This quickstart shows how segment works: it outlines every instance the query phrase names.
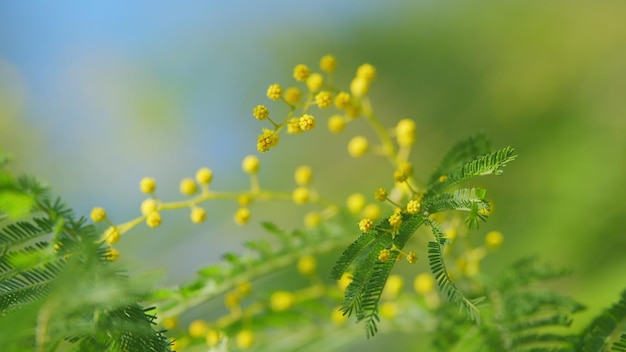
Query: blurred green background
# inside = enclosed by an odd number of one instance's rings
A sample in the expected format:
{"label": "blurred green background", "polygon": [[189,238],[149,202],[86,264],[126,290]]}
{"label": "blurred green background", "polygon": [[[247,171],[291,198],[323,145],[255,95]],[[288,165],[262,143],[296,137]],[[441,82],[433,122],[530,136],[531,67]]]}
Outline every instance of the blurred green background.
{"label": "blurred green background", "polygon": [[[626,3],[622,1],[423,1],[337,2],[324,0],[312,3],[280,1],[252,2],[186,2],[173,5],[163,1],[34,3],[14,1],[0,2],[0,148],[14,155],[13,171],[36,174],[47,181],[81,213],[86,215],[93,206],[104,206],[116,223],[136,217],[142,197],[137,186],[142,176],[156,177],[162,199],[176,199],[179,180],[205,165],[215,170],[214,189],[237,190],[247,186],[247,177],[239,170],[242,157],[255,151],[256,136],[263,126],[250,115],[254,105],[268,103],[264,92],[270,83],[292,84],[292,67],[301,62],[315,68],[320,57],[330,52],[340,60],[336,79],[346,87],[359,64],[368,62],[376,66],[379,73],[370,93],[377,113],[388,127],[408,116],[418,123],[419,141],[411,158],[423,180],[453,142],[484,130],[498,147],[512,144],[520,158],[505,169],[504,177],[482,179],[497,207],[489,222],[475,235],[479,238],[490,229],[502,230],[506,239],[502,250],[488,258],[482,267],[493,274],[519,257],[536,254],[552,263],[572,268],[574,273],[558,287],[590,306],[578,322],[615,300],[626,284],[626,212],[622,186],[626,171]],[[209,222],[200,226],[189,223],[187,211],[165,213],[163,227],[149,232],[141,227],[119,243],[122,259],[136,271],[166,270],[164,284],[188,281],[202,264],[216,261],[225,250],[240,251],[243,240],[264,235],[257,222],[270,219],[287,228],[300,227],[302,215],[313,207],[295,208],[289,204],[260,204],[253,207],[253,225],[240,228],[232,223],[235,202],[208,204]],[[341,136],[329,134],[322,123],[312,134],[284,137],[279,147],[262,156],[261,186],[290,191],[293,169],[304,162],[314,167],[316,184],[324,196],[341,203],[352,191],[368,192],[389,184],[389,167],[381,158],[349,159],[344,145],[355,134],[373,135],[363,121],[355,121]]]}

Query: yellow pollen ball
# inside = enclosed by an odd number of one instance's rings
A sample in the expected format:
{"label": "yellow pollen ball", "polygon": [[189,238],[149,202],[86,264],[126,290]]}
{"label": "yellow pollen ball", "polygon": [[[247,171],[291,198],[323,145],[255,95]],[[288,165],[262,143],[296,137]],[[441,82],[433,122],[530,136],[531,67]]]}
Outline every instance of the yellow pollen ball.
{"label": "yellow pollen ball", "polygon": [[195,181],[193,179],[189,178],[183,178],[185,179],[181,180],[179,188],[180,192],[184,195],[191,195],[197,192],[197,185]]}
{"label": "yellow pollen ball", "polygon": [[304,187],[298,187],[293,191],[292,196],[294,203],[299,204],[304,204],[310,201],[310,194],[308,189]]}
{"label": "yellow pollen ball", "polygon": [[258,120],[264,120],[268,118],[269,116],[269,111],[267,107],[263,105],[257,105],[253,110],[253,116]]}
{"label": "yellow pollen ball", "polygon": [[105,254],[105,258],[109,261],[115,261],[119,258],[120,254],[119,251],[113,248],[110,248]]}
{"label": "yellow pollen ball", "polygon": [[142,193],[149,194],[154,193],[156,189],[156,182],[153,178],[149,177],[144,177],[140,182],[140,190]]}
{"label": "yellow pollen ball", "polygon": [[366,138],[361,136],[356,136],[351,139],[348,144],[348,151],[351,156],[356,158],[360,157],[366,153],[368,149],[368,142]]}
{"label": "yellow pollen ball", "polygon": [[299,125],[301,130],[305,131],[309,131],[313,129],[315,125],[315,119],[312,115],[308,114],[304,114],[299,120]]}
{"label": "yellow pollen ball", "polygon": [[160,214],[156,211],[151,213],[146,217],[146,225],[152,228],[158,227],[161,223],[162,219]]}
{"label": "yellow pollen ball", "polygon": [[94,207],[92,210],[91,215],[91,219],[95,222],[99,222],[103,221],[106,217],[107,215],[105,209],[104,209],[100,207]]}
{"label": "yellow pollen ball", "polygon": [[267,129],[263,129],[263,133],[258,136],[257,147],[258,152],[265,152],[278,144],[279,138],[278,134],[275,131]]}
{"label": "yellow pollen ball", "polygon": [[337,62],[335,57],[331,55],[326,55],[321,58],[319,65],[322,71],[326,71],[324,72],[330,73],[334,72],[337,67]]}
{"label": "yellow pollen ball", "polygon": [[306,65],[302,64],[298,64],[294,69],[293,76],[296,81],[303,81],[307,79],[310,76],[311,72],[310,70]]}
{"label": "yellow pollen ball", "polygon": [[345,128],[346,122],[343,116],[339,115],[334,115],[329,118],[328,123],[328,128],[331,133],[337,133],[341,132]]}
{"label": "yellow pollen ball", "polygon": [[157,211],[157,203],[154,199],[148,198],[150,199],[146,199],[141,203],[141,207],[140,205],[142,215],[146,216],[153,212]]}
{"label": "yellow pollen ball", "polygon": [[364,79],[368,81],[372,81],[375,77],[376,73],[376,70],[374,66],[370,64],[366,63],[366,64],[361,65],[357,70],[356,76],[360,78]]}
{"label": "yellow pollen ball", "polygon": [[388,195],[388,192],[383,188],[379,188],[375,191],[374,196],[374,198],[379,201],[382,202],[386,200]]}
{"label": "yellow pollen ball", "polygon": [[350,86],[350,90],[353,96],[357,97],[361,97],[367,94],[369,90],[369,88],[370,82],[365,79],[359,77],[355,77],[351,82]]}
{"label": "yellow pollen ball", "polygon": [[306,81],[306,84],[308,88],[311,92],[315,92],[319,91],[322,87],[324,82],[322,75],[318,73],[312,73]]}
{"label": "yellow pollen ball", "polygon": [[120,240],[121,236],[117,228],[115,227],[109,227],[105,232],[104,234],[105,242],[110,245],[117,243]]}
{"label": "yellow pollen ball", "polygon": [[385,318],[388,319],[392,319],[396,317],[399,309],[397,303],[392,301],[388,301],[383,303],[380,305],[380,315]]}
{"label": "yellow pollen ball", "polygon": [[194,223],[201,223],[205,221],[206,219],[206,211],[202,208],[198,207],[194,207],[191,211],[190,216],[191,221]]}
{"label": "yellow pollen ball", "polygon": [[189,335],[195,338],[204,337],[208,330],[208,323],[202,320],[195,320],[190,323],[188,330]]}
{"label": "yellow pollen ball", "polygon": [[435,283],[433,276],[427,273],[423,273],[418,275],[417,275],[414,281],[414,287],[415,291],[419,294],[426,294],[433,291]]}
{"label": "yellow pollen ball", "polygon": [[211,183],[213,175],[212,170],[206,167],[201,167],[196,173],[195,178],[198,183],[203,185],[207,185]]}
{"label": "yellow pollen ball", "polygon": [[318,227],[321,222],[322,218],[320,214],[317,212],[314,211],[307,213],[304,218],[304,223],[305,227],[310,228],[314,228]]}
{"label": "yellow pollen ball", "polygon": [[312,169],[308,166],[304,165],[299,167],[295,170],[294,176],[296,183],[300,186],[304,186],[308,185],[311,181],[313,176]]}
{"label": "yellow pollen ball", "polygon": [[402,223],[402,217],[400,213],[399,212],[395,212],[394,214],[389,217],[388,221],[391,226],[395,227],[399,227]]}
{"label": "yellow pollen ball", "polygon": [[290,292],[286,291],[275,291],[270,297],[270,305],[271,309],[278,312],[288,310],[294,304],[295,298],[294,294]]}
{"label": "yellow pollen ball", "polygon": [[242,297],[248,296],[252,291],[252,287],[251,283],[247,281],[244,281],[237,284],[236,289],[237,293]]}
{"label": "yellow pollen ball", "polygon": [[382,249],[379,253],[378,259],[382,262],[385,262],[390,259],[390,257],[391,253],[389,249]]}
{"label": "yellow pollen ball", "polygon": [[242,167],[243,171],[249,174],[255,174],[259,171],[260,165],[259,158],[253,155],[248,155],[243,159],[242,163]]}
{"label": "yellow pollen ball", "polygon": [[221,331],[211,329],[207,332],[206,337],[206,343],[209,347],[213,348],[217,346],[222,339],[223,335]]}
{"label": "yellow pollen ball", "polygon": [[412,251],[410,251],[407,256],[406,258],[408,263],[411,264],[415,264],[417,262],[418,258],[416,254]]}
{"label": "yellow pollen ball", "polygon": [[171,330],[177,327],[178,325],[178,319],[174,317],[170,317],[163,320],[162,325],[165,329],[170,330]]}
{"label": "yellow pollen ball", "polygon": [[421,206],[420,205],[419,201],[415,200],[412,200],[408,202],[407,207],[407,212],[410,214],[417,214],[419,211]]}
{"label": "yellow pollen ball", "polygon": [[414,144],[416,140],[416,125],[414,121],[410,119],[401,119],[396,126],[396,136],[399,146],[410,146]]}
{"label": "yellow pollen ball", "polygon": [[348,108],[351,104],[351,98],[349,93],[345,92],[340,92],[335,99],[335,106],[339,109],[344,109]]}
{"label": "yellow pollen ball", "polygon": [[300,127],[300,119],[296,117],[293,117],[288,121],[287,126],[287,133],[290,134],[298,134],[303,132],[303,131]]}
{"label": "yellow pollen ball", "polygon": [[331,315],[331,321],[338,326],[340,326],[344,325],[347,319],[347,316],[342,313],[341,307],[336,307],[338,308],[333,309]]}
{"label": "yellow pollen ball", "polygon": [[245,208],[239,208],[236,212],[234,216],[234,220],[236,224],[240,225],[244,225],[249,222],[251,215],[249,209]]}
{"label": "yellow pollen ball", "polygon": [[396,298],[399,294],[404,284],[404,281],[401,275],[394,274],[389,276],[383,290],[382,295],[390,299]]}
{"label": "yellow pollen ball", "polygon": [[248,330],[241,330],[236,336],[236,344],[240,349],[245,350],[249,349],[252,346],[254,342],[254,335],[252,331]]}
{"label": "yellow pollen ball", "polygon": [[224,298],[224,303],[226,307],[232,310],[238,308],[240,303],[240,297],[238,293],[239,292],[227,292]]}
{"label": "yellow pollen ball", "polygon": [[355,193],[350,195],[347,199],[346,204],[348,208],[349,211],[353,214],[357,214],[364,208],[366,201],[366,199],[364,195],[360,193]]}
{"label": "yellow pollen ball", "polygon": [[359,221],[359,228],[361,232],[365,232],[364,233],[369,231],[373,229],[374,224],[372,220],[368,218],[366,218]]}
{"label": "yellow pollen ball", "polygon": [[368,204],[363,210],[362,214],[363,216],[371,219],[374,221],[380,218],[381,214],[381,210],[379,206],[376,204]]}
{"label": "yellow pollen ball", "polygon": [[273,84],[268,87],[267,93],[266,93],[268,98],[275,101],[276,100],[280,99],[282,95],[282,87],[278,84]]}
{"label": "yellow pollen ball", "polygon": [[307,255],[305,256],[300,257],[297,263],[297,269],[300,274],[306,276],[310,275],[314,273],[315,273],[317,266],[317,262],[316,260],[313,256]]}
{"label": "yellow pollen ball", "polygon": [[331,106],[333,101],[333,98],[330,92],[324,91],[320,91],[315,97],[316,104],[321,108],[325,108]]}
{"label": "yellow pollen ball", "polygon": [[341,278],[339,279],[337,283],[339,288],[342,292],[346,290],[346,289],[352,281],[353,277],[351,274],[346,272],[347,273],[342,274]]}
{"label": "yellow pollen ball", "polygon": [[298,103],[301,99],[302,95],[300,90],[296,87],[290,87],[285,91],[284,98],[288,103],[293,105],[294,104]]}
{"label": "yellow pollen ball", "polygon": [[490,231],[485,237],[485,243],[488,248],[493,250],[499,248],[502,244],[504,240],[504,237],[501,232],[497,231]]}

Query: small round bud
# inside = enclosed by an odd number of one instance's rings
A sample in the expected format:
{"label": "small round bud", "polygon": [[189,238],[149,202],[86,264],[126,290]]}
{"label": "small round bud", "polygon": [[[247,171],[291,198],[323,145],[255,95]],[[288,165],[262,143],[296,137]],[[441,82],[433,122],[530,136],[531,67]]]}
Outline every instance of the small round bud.
{"label": "small round bud", "polygon": [[245,208],[239,208],[236,212],[234,216],[234,220],[236,224],[240,225],[244,225],[248,223],[250,219],[251,215],[249,209]]}
{"label": "small round bud", "polygon": [[497,231],[490,231],[485,237],[485,244],[489,249],[494,250],[499,248],[502,244],[504,240],[504,237],[501,232]]}
{"label": "small round bud", "polygon": [[348,108],[351,104],[351,98],[349,93],[345,92],[340,92],[335,99],[335,106],[339,109],[344,109]]}
{"label": "small round bud", "polygon": [[388,195],[388,192],[383,188],[379,188],[375,191],[374,196],[374,198],[377,200],[382,202],[386,200]]}
{"label": "small round bud", "polygon": [[141,211],[142,215],[146,216],[153,212],[157,211],[157,202],[153,199],[149,198],[144,200],[141,204]]}
{"label": "small round bud", "polygon": [[402,216],[400,212],[395,212],[394,214],[390,216],[388,220],[389,224],[393,227],[399,227],[402,223]]}
{"label": "small round bud", "polygon": [[289,103],[290,104],[296,104],[301,100],[302,94],[300,90],[296,87],[290,87],[285,91],[284,96],[285,101]]}
{"label": "small round bud", "polygon": [[140,182],[140,189],[142,193],[149,194],[154,193],[156,189],[156,182],[153,178],[149,177],[144,177]]}
{"label": "small round bud", "polygon": [[184,195],[191,195],[197,192],[197,185],[195,181],[193,179],[189,178],[184,178],[180,183],[179,188],[180,192]]}
{"label": "small round bud", "polygon": [[309,131],[313,129],[315,125],[315,119],[312,115],[308,114],[304,114],[299,120],[299,125],[301,130],[304,131]]}
{"label": "small round bud", "polygon": [[349,211],[353,214],[358,214],[363,208],[365,206],[366,200],[365,196],[359,193],[354,193],[348,197],[346,203]]}
{"label": "small round bud", "polygon": [[406,258],[408,263],[410,264],[414,264],[416,263],[418,258],[416,254],[412,251],[410,251],[407,256]]}
{"label": "small round bud", "polygon": [[352,281],[353,277],[350,273],[345,272],[338,281],[337,283],[339,288],[343,293]]}
{"label": "small round bud", "polygon": [[311,181],[313,175],[312,170],[309,166],[305,165],[298,167],[295,171],[294,176],[296,183],[300,186],[304,186],[308,185]]}
{"label": "small round bud", "polygon": [[338,133],[342,131],[345,128],[346,122],[343,116],[339,115],[334,115],[329,118],[328,123],[328,128],[331,133]]}
{"label": "small round bud", "polygon": [[278,312],[287,310],[293,305],[295,298],[294,294],[290,292],[286,291],[276,291],[271,295],[270,300],[270,305],[271,309]]}
{"label": "small round bud", "polygon": [[366,138],[361,136],[356,136],[351,139],[348,144],[348,150],[349,154],[353,157],[359,157],[363,155],[367,152],[368,148],[368,142]]}
{"label": "small round bud", "polygon": [[297,263],[297,269],[300,274],[306,276],[313,274],[316,270],[317,266],[317,262],[316,260],[313,256],[308,255],[300,257]]}
{"label": "small round bud", "polygon": [[100,222],[104,220],[107,216],[105,209],[104,209],[100,207],[94,207],[92,210],[91,215],[91,219],[95,222]]}
{"label": "small round bud", "polygon": [[208,329],[208,323],[202,320],[195,320],[190,323],[190,324],[188,328],[189,335],[192,337],[197,338],[202,337],[207,333]]}
{"label": "small round bud", "polygon": [[304,223],[305,227],[310,228],[314,228],[318,227],[322,220],[321,215],[317,212],[313,211],[306,214],[304,218]]}
{"label": "small round bud", "polygon": [[280,99],[282,95],[282,87],[278,84],[273,84],[268,87],[267,93],[266,93],[268,98],[275,101],[276,100]]}
{"label": "small round bud", "polygon": [[321,108],[325,108],[331,106],[333,101],[333,98],[330,92],[326,91],[320,91],[315,97],[316,104]]}
{"label": "small round bud", "polygon": [[260,166],[259,158],[253,155],[248,155],[243,159],[242,163],[242,167],[243,171],[249,174],[254,174],[258,173]]}
{"label": "small round bud", "polygon": [[115,261],[119,258],[120,254],[119,251],[113,248],[110,248],[104,255],[105,259],[109,261]]}
{"label": "small round bud", "polygon": [[344,325],[347,319],[347,316],[342,313],[341,307],[336,307],[338,308],[333,309],[331,315],[331,320],[335,325],[340,326]]}
{"label": "small round bud", "polygon": [[375,77],[376,73],[376,70],[374,66],[370,64],[366,63],[358,67],[356,75],[358,77],[364,79],[368,81],[372,81]]}
{"label": "small round bud", "polygon": [[420,210],[420,205],[419,201],[415,200],[412,200],[408,202],[407,207],[407,212],[410,214],[417,214]]}
{"label": "small round bud", "polygon": [[416,125],[414,121],[410,119],[401,119],[396,126],[396,136],[399,146],[410,146],[414,144],[416,140]]}
{"label": "small round bud", "polygon": [[165,319],[164,319],[161,324],[166,330],[171,330],[175,329],[178,325],[178,319],[175,317],[169,317]]}
{"label": "small round bud", "polygon": [[294,203],[299,204],[304,204],[310,201],[310,193],[308,189],[304,187],[298,187],[293,191],[292,196]]}
{"label": "small round bud", "polygon": [[380,316],[387,319],[392,319],[396,317],[398,313],[399,309],[398,305],[396,302],[392,301],[386,301],[380,305]]}
{"label": "small round bud", "polygon": [[209,329],[206,335],[206,341],[207,345],[211,348],[213,348],[217,347],[220,342],[223,338],[223,334],[221,331],[213,329]]}
{"label": "small round bud", "polygon": [[431,274],[426,273],[422,273],[417,275],[414,281],[414,287],[415,291],[419,294],[426,294],[433,291],[435,283],[434,279]]}
{"label": "small round bud", "polygon": [[242,194],[238,196],[237,201],[239,206],[241,207],[245,207],[249,206],[252,202],[252,196],[248,194]]}
{"label": "small round bud", "polygon": [[161,215],[157,212],[156,211],[151,213],[146,217],[146,223],[148,227],[154,228],[159,227],[162,221]]}
{"label": "small round bud", "polygon": [[404,281],[401,275],[394,274],[389,276],[385,285],[382,293],[385,297],[390,299],[394,299],[398,296],[401,291],[404,284]]}
{"label": "small round bud", "polygon": [[268,118],[269,116],[269,111],[267,107],[263,105],[257,105],[253,110],[253,116],[258,120],[264,120]]}
{"label": "small round bud", "polygon": [[206,211],[202,208],[199,207],[195,207],[191,209],[190,218],[193,223],[201,223],[205,221],[206,219]]}
{"label": "small round bud", "polygon": [[250,282],[248,281],[243,281],[239,283],[238,283],[236,287],[237,294],[241,297],[245,297],[249,295],[252,291],[252,286]]}
{"label": "small round bud", "polygon": [[242,330],[237,334],[235,339],[237,347],[243,350],[246,350],[253,346],[254,340],[254,335],[252,331],[250,330]]}
{"label": "small round bud", "polygon": [[117,228],[113,226],[107,229],[104,234],[104,238],[106,243],[110,245],[117,243],[120,240],[121,236]]}
{"label": "small round bud", "polygon": [[367,218],[360,220],[359,225],[359,227],[360,231],[364,233],[372,230],[374,226],[374,224],[372,220],[368,218]]}
{"label": "small round bud", "polygon": [[263,133],[258,136],[257,147],[258,152],[265,152],[278,144],[279,138],[278,134],[275,131],[267,129],[263,129]]}
{"label": "small round bud", "polygon": [[382,262],[385,262],[390,259],[390,257],[391,253],[389,249],[382,249],[379,253],[378,260]]}
{"label": "small round bud", "polygon": [[310,76],[311,72],[309,68],[305,65],[304,64],[300,64],[294,67],[293,76],[296,81],[303,81],[307,79]]}
{"label": "small round bud", "polygon": [[319,64],[322,71],[324,71],[328,73],[330,73],[334,72],[337,67],[337,62],[335,57],[331,55],[326,55],[321,58],[321,59]]}
{"label": "small round bud", "polygon": [[359,77],[355,77],[351,82],[350,86],[350,90],[353,96],[357,97],[361,97],[367,94],[369,90],[369,88],[370,82],[365,79]]}
{"label": "small round bud", "polygon": [[318,73],[312,73],[306,81],[306,84],[308,88],[311,92],[315,92],[319,91],[322,87],[324,82],[322,75]]}
{"label": "small round bud", "polygon": [[206,167],[201,167],[196,173],[195,178],[198,183],[202,185],[206,185],[210,184],[212,180],[213,174],[212,170]]}
{"label": "small round bud", "polygon": [[368,204],[363,210],[362,215],[365,217],[372,219],[373,221],[379,219],[381,215],[381,211],[380,207],[376,204]]}
{"label": "small round bud", "polygon": [[287,133],[290,134],[298,134],[303,132],[303,131],[300,126],[300,119],[296,117],[290,118],[287,124]]}

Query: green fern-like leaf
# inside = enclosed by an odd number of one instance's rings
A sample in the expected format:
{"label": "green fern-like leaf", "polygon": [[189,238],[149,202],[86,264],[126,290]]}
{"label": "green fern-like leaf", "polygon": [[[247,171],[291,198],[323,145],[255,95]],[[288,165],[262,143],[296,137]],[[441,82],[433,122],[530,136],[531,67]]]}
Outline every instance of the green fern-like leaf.
{"label": "green fern-like leaf", "polygon": [[624,339],[624,334],[626,330],[626,289],[621,294],[620,299],[613,305],[593,320],[583,334],[581,350],[585,352],[598,351],[608,351],[613,349],[616,344],[618,349],[623,347]]}
{"label": "green fern-like leaf", "polygon": [[366,233],[362,233],[357,240],[352,243],[342,254],[335,264],[331,271],[331,279],[339,280],[350,265],[364,250],[373,244],[377,237],[378,233],[375,231],[371,231]]}
{"label": "green fern-like leaf", "polygon": [[453,170],[464,164],[473,160],[479,155],[483,155],[491,151],[491,143],[484,133],[480,133],[460,142],[456,144],[448,151],[432,174],[428,182],[428,188],[432,187],[438,180],[441,176],[450,174],[449,173]]}
{"label": "green fern-like leaf", "polygon": [[500,169],[515,159],[514,149],[510,147],[506,147],[499,150],[479,157],[452,170],[447,175],[441,175],[447,177],[439,179],[429,187],[424,197],[425,201],[432,197],[449,188],[473,177],[493,174],[500,175],[503,171]]}
{"label": "green fern-like leaf", "polygon": [[467,318],[480,324],[480,313],[477,305],[483,299],[470,300],[458,289],[453,281],[450,277],[445,264],[443,256],[443,248],[448,242],[440,226],[434,221],[428,220],[427,223],[434,235],[436,240],[428,242],[428,256],[431,269],[440,290],[444,293],[448,300],[456,305],[459,310],[464,311]]}

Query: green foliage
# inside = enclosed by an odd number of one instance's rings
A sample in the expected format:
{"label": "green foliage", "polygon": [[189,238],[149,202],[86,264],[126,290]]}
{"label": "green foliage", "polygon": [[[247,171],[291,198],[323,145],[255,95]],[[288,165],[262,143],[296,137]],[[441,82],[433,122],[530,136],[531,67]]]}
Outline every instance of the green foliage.
{"label": "green foliage", "polygon": [[[26,177],[15,179],[3,172],[0,188],[0,197],[6,199],[7,191],[33,200],[25,210],[7,212],[5,208],[0,209],[0,328],[3,332],[0,337],[0,343],[4,350],[16,351],[23,350],[50,351],[65,346],[64,350],[89,351],[169,351],[169,340],[153,327],[155,317],[137,303],[146,297],[144,289],[129,284],[121,269],[106,260],[106,248],[99,243],[93,226],[87,225],[85,217],[76,218],[71,209],[59,198],[52,198],[47,188],[34,178]],[[15,218],[16,213],[23,215],[19,220]],[[26,210],[28,217],[22,217]]]}
{"label": "green foliage", "polygon": [[[446,155],[431,177],[428,188],[423,195],[422,204],[423,213],[412,214],[403,214],[403,221],[397,234],[391,234],[394,230],[386,219],[382,221],[371,231],[363,234],[345,250],[334,266],[331,276],[337,280],[363,252],[362,258],[355,265],[352,281],[346,291],[342,310],[346,315],[356,314],[357,320],[364,320],[368,337],[374,336],[377,331],[378,313],[378,303],[386,281],[400,252],[417,229],[424,223],[428,224],[436,239],[428,244],[429,265],[440,289],[452,303],[465,312],[469,319],[480,323],[480,316],[477,306],[481,299],[472,301],[465,297],[452,281],[444,263],[443,248],[448,242],[438,225],[429,219],[429,215],[450,210],[466,211],[470,213],[468,223],[476,228],[478,220],[487,219],[479,210],[489,210],[489,203],[484,199],[486,190],[474,188],[459,189],[451,193],[443,192],[451,187],[475,176],[503,173],[500,169],[515,158],[513,149],[508,147],[492,152],[486,151],[490,144],[484,135],[478,135],[456,145]],[[379,252],[384,249],[391,250],[391,257],[385,261],[379,260]],[[485,153],[476,156],[475,152]]]}

